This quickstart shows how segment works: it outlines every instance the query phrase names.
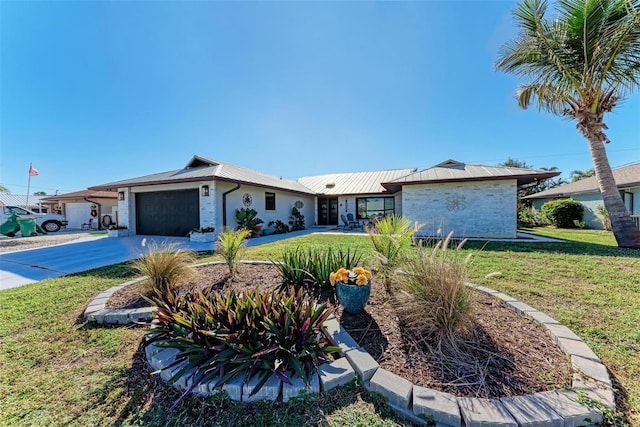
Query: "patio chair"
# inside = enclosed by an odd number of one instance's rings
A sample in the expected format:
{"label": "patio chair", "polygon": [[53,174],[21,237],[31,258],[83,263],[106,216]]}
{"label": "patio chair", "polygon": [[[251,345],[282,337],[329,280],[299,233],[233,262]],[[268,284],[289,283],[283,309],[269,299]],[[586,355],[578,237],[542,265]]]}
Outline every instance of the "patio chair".
{"label": "patio chair", "polygon": [[361,226],[359,220],[355,219],[353,214],[351,213],[347,213],[347,220],[354,225],[355,228],[360,228]]}
{"label": "patio chair", "polygon": [[346,228],[351,228],[348,220],[344,214],[341,214],[340,217],[343,223],[343,231],[345,231],[348,229]]}
{"label": "patio chair", "polygon": [[356,222],[354,221],[349,221],[347,217],[343,214],[340,215],[340,216],[343,223],[344,223],[343,230],[345,230],[348,228],[352,230],[353,230],[353,228],[357,226]]}
{"label": "patio chair", "polygon": [[92,226],[93,218],[90,218],[88,223],[82,223],[81,226],[81,230],[91,230],[92,228]]}

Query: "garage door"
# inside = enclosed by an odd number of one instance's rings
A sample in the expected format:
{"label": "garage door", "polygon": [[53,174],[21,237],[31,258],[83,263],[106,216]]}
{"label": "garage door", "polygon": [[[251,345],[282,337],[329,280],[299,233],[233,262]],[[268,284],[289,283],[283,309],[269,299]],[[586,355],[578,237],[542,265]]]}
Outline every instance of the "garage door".
{"label": "garage door", "polygon": [[[68,228],[71,229],[80,229],[82,223],[88,223],[91,216],[91,203],[65,203],[65,218],[69,221]],[[94,226],[97,227],[97,224]]]}
{"label": "garage door", "polygon": [[199,227],[199,197],[197,188],[192,190],[184,190],[142,193],[136,193],[135,197],[136,203],[136,224],[137,234],[143,235],[186,236],[190,230]]}

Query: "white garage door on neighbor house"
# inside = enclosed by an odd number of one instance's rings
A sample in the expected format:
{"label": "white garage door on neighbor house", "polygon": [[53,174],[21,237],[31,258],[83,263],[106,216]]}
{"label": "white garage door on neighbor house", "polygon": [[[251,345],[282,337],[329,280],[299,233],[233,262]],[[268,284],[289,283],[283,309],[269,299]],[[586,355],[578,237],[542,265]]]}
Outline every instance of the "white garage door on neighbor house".
{"label": "white garage door on neighbor house", "polygon": [[[80,229],[82,224],[88,223],[91,216],[91,203],[67,203],[65,207],[65,215],[67,220],[69,221],[68,228],[76,229]],[[97,228],[97,221],[93,228]]]}

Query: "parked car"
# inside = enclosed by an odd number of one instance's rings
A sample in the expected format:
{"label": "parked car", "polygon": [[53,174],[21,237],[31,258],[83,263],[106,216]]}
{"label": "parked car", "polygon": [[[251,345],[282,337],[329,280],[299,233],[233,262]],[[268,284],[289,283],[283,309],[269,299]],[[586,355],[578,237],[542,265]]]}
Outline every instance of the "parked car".
{"label": "parked car", "polygon": [[64,216],[57,214],[48,213],[44,214],[34,212],[25,208],[16,206],[4,206],[0,212],[0,224],[5,222],[12,214],[15,214],[22,218],[31,218],[35,219],[37,224],[47,232],[57,232],[63,227],[67,227],[68,222]]}

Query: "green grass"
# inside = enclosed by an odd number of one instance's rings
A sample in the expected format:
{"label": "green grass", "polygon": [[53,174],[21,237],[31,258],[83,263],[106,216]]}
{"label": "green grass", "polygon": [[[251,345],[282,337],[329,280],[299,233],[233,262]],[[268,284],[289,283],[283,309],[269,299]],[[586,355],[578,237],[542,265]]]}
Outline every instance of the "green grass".
{"label": "green grass", "polygon": [[[289,404],[276,403],[242,404],[223,399],[188,397],[180,408],[171,411],[170,406],[179,395],[150,375],[140,351],[144,329],[136,327],[103,328],[86,325],[81,314],[92,296],[134,275],[127,263],[113,266],[0,292],[0,425],[268,425],[393,426],[402,424],[378,398],[367,393],[359,386],[351,385],[321,396],[311,397]],[[538,234],[567,239],[562,243],[500,243],[468,242],[464,249],[475,253],[470,267],[471,281],[508,293],[556,318],[583,338],[610,370],[624,414],[632,425],[640,425],[640,299],[640,251],[617,249],[610,233],[576,230],[535,229]],[[278,259],[283,247],[340,245],[360,249],[364,259],[374,262],[373,249],[367,236],[343,235],[308,235],[247,249],[246,259]],[[221,259],[209,253],[200,253],[200,260]],[[486,275],[496,271],[502,274],[487,280]]]}

